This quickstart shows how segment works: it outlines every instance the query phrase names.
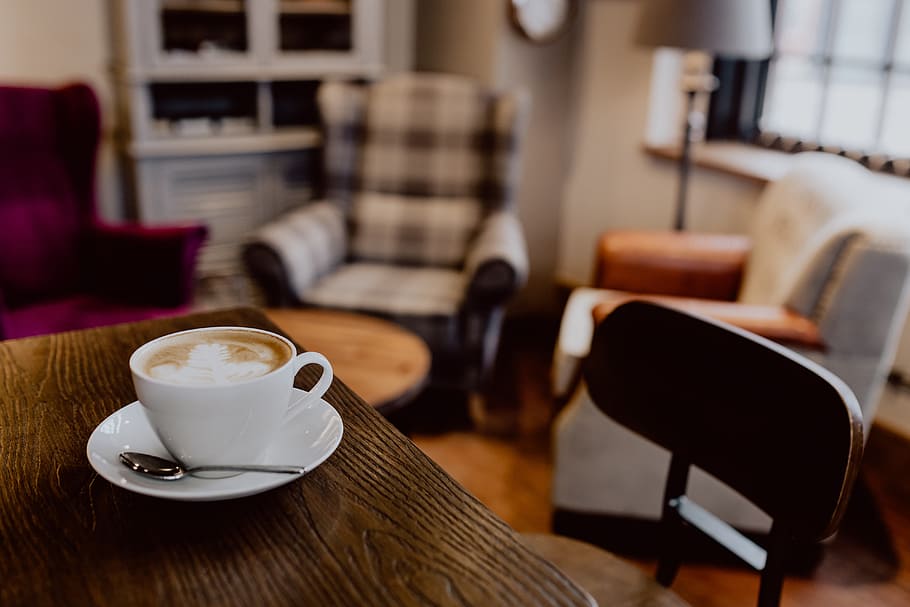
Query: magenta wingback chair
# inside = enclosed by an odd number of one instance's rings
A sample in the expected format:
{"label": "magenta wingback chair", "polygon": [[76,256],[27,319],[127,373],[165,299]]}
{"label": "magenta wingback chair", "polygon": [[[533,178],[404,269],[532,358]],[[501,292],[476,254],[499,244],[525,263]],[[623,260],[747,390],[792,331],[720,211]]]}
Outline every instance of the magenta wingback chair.
{"label": "magenta wingback chair", "polygon": [[0,86],[0,338],[7,339],[117,323],[178,313],[187,307],[192,297],[196,257],[207,233],[204,226],[149,227],[137,225],[110,225],[97,218],[95,194],[95,171],[100,129],[100,113],[96,96],[87,85],[76,84],[54,89]]}

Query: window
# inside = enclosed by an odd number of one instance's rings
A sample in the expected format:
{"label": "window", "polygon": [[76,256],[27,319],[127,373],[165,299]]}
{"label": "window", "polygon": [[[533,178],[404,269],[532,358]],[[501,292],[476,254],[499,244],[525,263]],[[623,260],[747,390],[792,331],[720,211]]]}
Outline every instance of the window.
{"label": "window", "polygon": [[768,68],[758,126],[761,131],[864,153],[910,157],[910,59],[910,0],[777,0],[775,20],[775,51]]}

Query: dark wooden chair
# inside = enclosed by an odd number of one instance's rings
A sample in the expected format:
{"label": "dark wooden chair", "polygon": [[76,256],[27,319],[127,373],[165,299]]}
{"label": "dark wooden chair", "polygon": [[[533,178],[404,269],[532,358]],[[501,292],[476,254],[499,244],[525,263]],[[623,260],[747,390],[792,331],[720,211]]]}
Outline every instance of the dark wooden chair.
{"label": "dark wooden chair", "polygon": [[[583,374],[593,401],[607,416],[672,452],[661,522],[663,543],[656,578],[665,587],[673,582],[686,549],[681,540],[686,525],[701,531],[760,572],[759,607],[777,606],[780,602],[786,554],[792,547],[826,539],[838,529],[864,450],[862,418],[856,398],[842,381],[818,365],[766,339],[722,323],[642,301],[635,301],[619,306],[596,328]],[[768,514],[774,521],[765,547],[761,547],[686,497],[687,475],[694,464],[733,488]],[[617,604],[614,592],[623,588],[621,580],[607,580],[589,565],[592,558],[616,558],[606,554],[579,560],[581,542],[550,536],[530,536],[526,542],[588,590],[603,605],[678,605],[648,589],[637,603],[625,594]]]}

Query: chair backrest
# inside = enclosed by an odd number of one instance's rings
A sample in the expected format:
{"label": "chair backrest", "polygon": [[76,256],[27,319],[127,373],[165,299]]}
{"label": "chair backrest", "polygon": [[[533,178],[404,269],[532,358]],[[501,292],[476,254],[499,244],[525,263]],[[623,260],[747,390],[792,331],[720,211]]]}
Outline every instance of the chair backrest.
{"label": "chair backrest", "polygon": [[[719,540],[699,523],[688,518],[692,511],[684,497],[689,465],[697,465],[747,498],[773,518],[772,536],[805,542],[828,537],[838,526],[856,474],[863,449],[863,430],[860,409],[850,389],[830,372],[785,348],[734,327],[642,301],[633,301],[619,307],[597,327],[583,374],[596,407],[621,424],[672,452],[672,465],[668,477],[664,515],[680,517]],[[761,570],[765,558],[749,561]]]}
{"label": "chair backrest", "polygon": [[79,280],[79,250],[81,233],[95,217],[95,165],[100,125],[100,115],[96,97],[87,85],[77,84],[57,89],[14,87],[0,87],[0,290],[7,305],[13,306],[71,290]]}
{"label": "chair backrest", "polygon": [[517,184],[518,151],[529,108],[527,96],[516,92],[496,93],[460,76],[421,73],[397,75],[367,86],[333,81],[321,86],[318,97],[324,126],[326,183],[328,196],[345,207],[351,229],[350,254],[357,259],[436,266],[459,266],[464,263],[467,247],[481,220],[491,212],[511,208]]}

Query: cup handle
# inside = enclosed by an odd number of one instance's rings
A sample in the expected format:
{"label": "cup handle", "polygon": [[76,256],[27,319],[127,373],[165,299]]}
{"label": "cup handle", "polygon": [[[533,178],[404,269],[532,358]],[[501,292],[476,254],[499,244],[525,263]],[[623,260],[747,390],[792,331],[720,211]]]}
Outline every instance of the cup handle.
{"label": "cup handle", "polygon": [[333,381],[333,370],[331,364],[325,356],[316,352],[306,352],[297,356],[293,362],[295,375],[304,366],[310,364],[316,364],[322,367],[323,371],[321,376],[317,383],[303,396],[290,405],[286,413],[286,419],[292,418],[303,410],[304,404],[323,396]]}

